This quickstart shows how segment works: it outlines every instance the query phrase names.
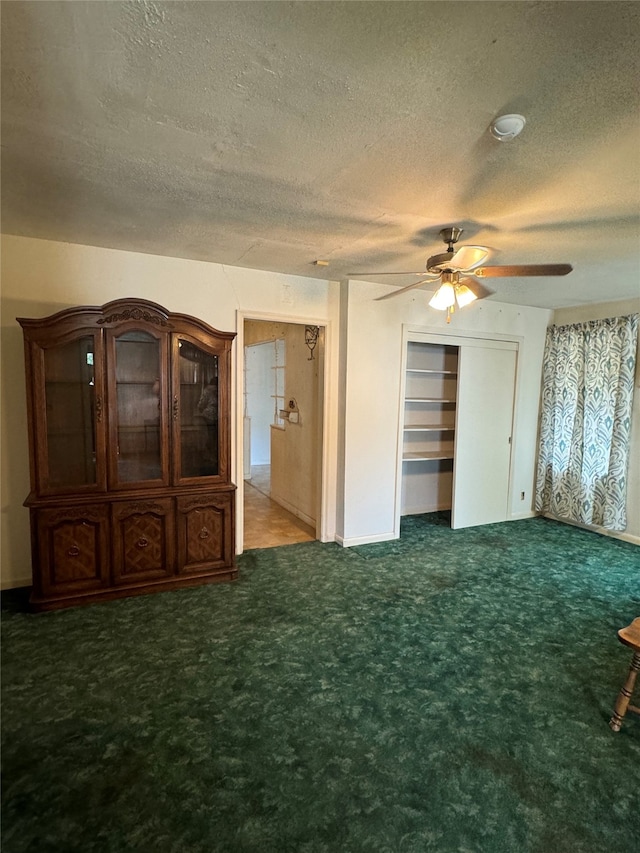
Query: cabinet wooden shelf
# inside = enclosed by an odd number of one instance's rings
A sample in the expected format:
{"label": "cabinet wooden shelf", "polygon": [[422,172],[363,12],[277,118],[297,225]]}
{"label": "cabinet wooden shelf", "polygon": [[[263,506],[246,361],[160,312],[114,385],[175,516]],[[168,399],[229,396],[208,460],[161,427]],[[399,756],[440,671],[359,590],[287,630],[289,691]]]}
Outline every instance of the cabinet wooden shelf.
{"label": "cabinet wooden shelf", "polygon": [[170,313],[156,303],[127,298],[98,307],[76,307],[42,319],[18,318],[24,332],[32,489],[25,503],[30,509],[32,536],[33,609],[46,610],[160,590],[235,579],[234,512],[236,490],[230,478],[230,355],[234,333],[220,332],[196,318]]}
{"label": "cabinet wooden shelf", "polygon": [[143,379],[139,380],[117,380],[117,386],[134,386],[147,388],[153,386],[157,380],[148,380]]}
{"label": "cabinet wooden shelf", "polygon": [[84,427],[71,427],[67,429],[62,429],[58,428],[49,430],[48,435],[49,439],[58,437],[75,436],[83,436],[92,433],[91,427],[88,425]]}
{"label": "cabinet wooden shelf", "polygon": [[[46,383],[48,387],[65,386],[73,385],[77,385],[78,380],[74,379],[57,379],[47,378]],[[90,383],[88,383],[89,387],[92,387]]]}

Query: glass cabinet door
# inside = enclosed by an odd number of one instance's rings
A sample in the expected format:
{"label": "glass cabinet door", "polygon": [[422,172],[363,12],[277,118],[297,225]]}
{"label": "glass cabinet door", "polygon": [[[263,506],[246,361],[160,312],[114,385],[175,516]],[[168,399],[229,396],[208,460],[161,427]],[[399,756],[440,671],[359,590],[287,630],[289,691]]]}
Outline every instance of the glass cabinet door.
{"label": "glass cabinet door", "polygon": [[174,364],[174,433],[176,444],[174,448],[177,480],[216,476],[220,475],[219,458],[220,437],[219,432],[219,421],[220,405],[218,381],[219,357],[191,340],[179,338],[177,350],[177,365]]}
{"label": "glass cabinet door", "polygon": [[167,449],[163,424],[165,407],[162,402],[166,371],[165,340],[143,330],[133,329],[115,336],[112,342],[111,358],[115,360],[115,367],[112,361],[112,386],[109,393],[115,396],[115,405],[111,404],[111,477],[112,485],[154,481],[160,484],[167,482]]}
{"label": "glass cabinet door", "polygon": [[89,334],[42,350],[42,366],[44,373],[44,404],[46,416],[43,420],[45,440],[39,442],[40,464],[39,468],[40,488],[44,491],[63,491],[86,487],[90,489],[104,481],[103,432],[100,425],[104,416],[99,365],[93,363],[97,356],[94,335]]}

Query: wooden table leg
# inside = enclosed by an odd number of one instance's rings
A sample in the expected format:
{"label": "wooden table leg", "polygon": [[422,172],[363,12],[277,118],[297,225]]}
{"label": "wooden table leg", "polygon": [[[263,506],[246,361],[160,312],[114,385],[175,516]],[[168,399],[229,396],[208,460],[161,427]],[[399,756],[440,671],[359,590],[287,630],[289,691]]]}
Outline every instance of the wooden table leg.
{"label": "wooden table leg", "polygon": [[610,720],[609,724],[614,733],[620,730],[622,721],[628,709],[635,685],[636,678],[640,669],[640,652],[634,653],[632,661],[626,681],[619,693],[615,705],[613,715]]}

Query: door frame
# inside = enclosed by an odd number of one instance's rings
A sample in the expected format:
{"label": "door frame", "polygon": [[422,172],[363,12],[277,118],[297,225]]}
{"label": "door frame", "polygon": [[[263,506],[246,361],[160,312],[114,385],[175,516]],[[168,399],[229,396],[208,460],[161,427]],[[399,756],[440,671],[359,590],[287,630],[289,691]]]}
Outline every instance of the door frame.
{"label": "door frame", "polygon": [[332,390],[335,382],[334,330],[331,321],[326,318],[238,310],[235,358],[235,427],[233,434],[234,481],[236,485],[236,555],[243,553],[244,541],[244,373],[245,362],[244,325],[245,320],[319,326],[324,330],[324,342],[322,380],[319,388],[322,407],[322,419],[318,426],[322,431],[316,463],[319,472],[318,483],[316,530],[316,538],[322,542],[335,541],[336,475],[329,462],[337,456],[337,391]]}
{"label": "door frame", "polygon": [[477,346],[490,345],[494,343],[510,343],[516,346],[516,362],[513,411],[512,416],[512,432],[507,501],[508,511],[506,521],[513,516],[512,506],[513,500],[513,461],[516,451],[519,402],[519,390],[521,386],[521,373],[524,361],[523,356],[525,341],[523,336],[493,332],[485,333],[478,331],[457,330],[453,331],[404,323],[402,327],[402,338],[400,392],[398,411],[397,448],[396,452],[397,464],[394,523],[394,537],[399,539],[400,533],[402,491],[404,407],[403,402],[405,394],[407,351],[408,341],[449,345],[460,347],[473,345],[473,341],[477,341]]}

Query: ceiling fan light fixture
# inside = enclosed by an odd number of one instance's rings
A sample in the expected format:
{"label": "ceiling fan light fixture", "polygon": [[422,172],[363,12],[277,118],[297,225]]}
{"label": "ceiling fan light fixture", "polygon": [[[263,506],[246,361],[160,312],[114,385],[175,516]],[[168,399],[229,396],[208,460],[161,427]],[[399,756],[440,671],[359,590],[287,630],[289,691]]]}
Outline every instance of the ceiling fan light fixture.
{"label": "ceiling fan light fixture", "polygon": [[454,306],[456,301],[455,290],[454,285],[449,282],[444,282],[435,293],[429,302],[429,306],[437,310],[446,310]]}
{"label": "ceiling fan light fixture", "polygon": [[455,289],[455,294],[458,307],[462,308],[470,304],[478,298],[468,286],[464,284],[460,284]]}
{"label": "ceiling fan light fixture", "polygon": [[500,141],[508,141],[514,138],[520,134],[526,124],[526,120],[522,115],[516,114],[508,114],[494,119],[490,126],[490,132],[493,137]]}

